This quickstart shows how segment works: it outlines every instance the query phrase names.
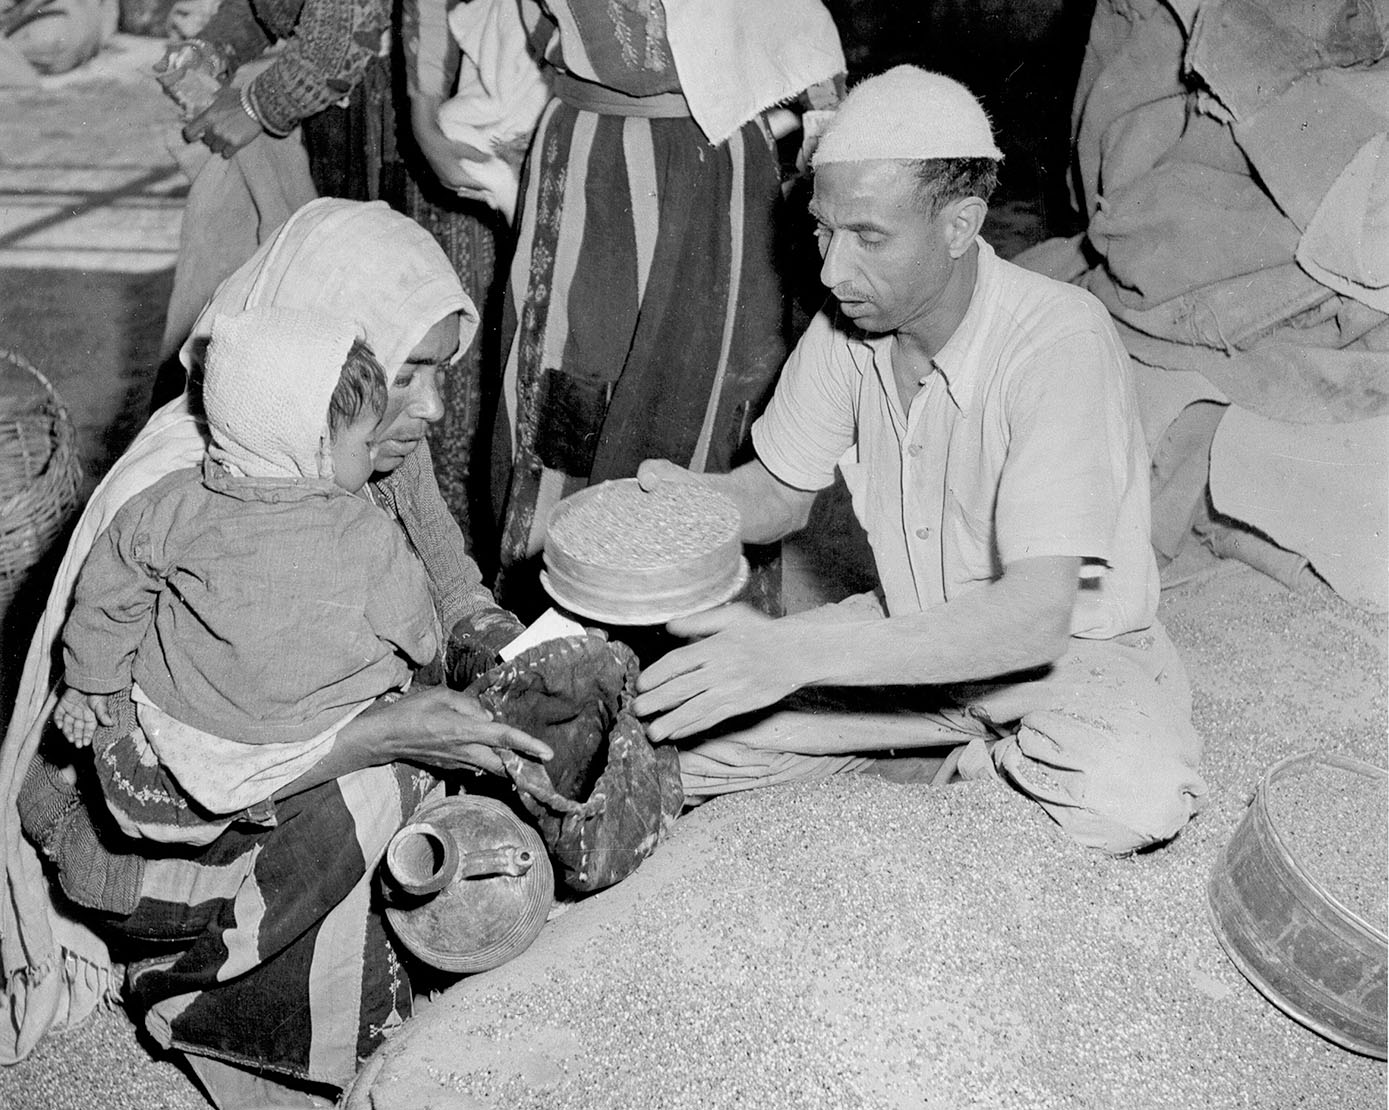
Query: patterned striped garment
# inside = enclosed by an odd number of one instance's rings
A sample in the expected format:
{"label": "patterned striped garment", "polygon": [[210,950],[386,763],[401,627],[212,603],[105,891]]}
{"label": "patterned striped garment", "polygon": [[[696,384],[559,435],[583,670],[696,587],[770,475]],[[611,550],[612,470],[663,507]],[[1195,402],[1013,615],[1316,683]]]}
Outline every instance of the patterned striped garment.
{"label": "patterned striped garment", "polygon": [[[510,349],[502,383],[512,465],[505,503],[501,559],[511,569],[540,551],[550,511],[560,498],[593,482],[631,476],[645,458],[668,458],[698,470],[729,470],[766,398],[785,354],[783,297],[774,262],[777,208],[781,199],[779,159],[765,123],[757,116],[719,144],[710,143],[682,94],[659,0],[550,0],[554,32],[543,47],[555,94],[540,120],[522,182],[521,223],[504,313],[504,348]],[[831,80],[809,92],[817,106],[834,102],[839,81]],[[509,593],[503,599],[524,610],[523,599]],[[506,588],[527,579],[512,571]]]}

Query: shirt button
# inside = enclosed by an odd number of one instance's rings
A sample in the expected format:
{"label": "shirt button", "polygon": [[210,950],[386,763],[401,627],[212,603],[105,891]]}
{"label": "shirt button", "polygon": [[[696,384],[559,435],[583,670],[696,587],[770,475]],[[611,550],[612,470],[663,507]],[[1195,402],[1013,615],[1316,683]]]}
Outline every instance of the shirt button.
{"label": "shirt button", "polygon": [[929,538],[931,534],[931,530],[925,526],[917,529],[915,533],[918,538],[924,540]]}
{"label": "shirt button", "polygon": [[922,450],[920,445],[913,444],[908,447],[908,456],[915,457],[919,456]]}

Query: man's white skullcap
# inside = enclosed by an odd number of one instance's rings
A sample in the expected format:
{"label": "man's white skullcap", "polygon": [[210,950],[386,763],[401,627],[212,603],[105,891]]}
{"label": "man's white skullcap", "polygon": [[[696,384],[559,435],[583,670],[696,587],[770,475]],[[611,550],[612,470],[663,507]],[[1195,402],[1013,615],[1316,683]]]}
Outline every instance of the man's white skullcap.
{"label": "man's white skullcap", "polygon": [[861,82],[852,89],[829,122],[811,160],[814,166],[837,162],[884,159],[911,160],[938,158],[989,158],[1001,160],[1003,156],[995,142],[987,115],[967,87],[948,77],[910,65],[900,65]]}

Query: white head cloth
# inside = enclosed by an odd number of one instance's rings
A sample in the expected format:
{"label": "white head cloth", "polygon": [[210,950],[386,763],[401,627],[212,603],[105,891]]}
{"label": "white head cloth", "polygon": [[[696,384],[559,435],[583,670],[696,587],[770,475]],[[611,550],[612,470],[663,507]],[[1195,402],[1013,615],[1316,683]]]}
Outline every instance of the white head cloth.
{"label": "white head cloth", "polygon": [[210,456],[248,477],[300,478],[315,479],[332,473],[327,467],[328,407],[348,352],[358,334],[354,323],[293,309],[267,307],[215,318],[205,358],[203,403],[212,439]]}
{"label": "white head cloth", "polygon": [[841,104],[820,139],[813,156],[814,167],[834,162],[878,160],[914,160],[940,158],[990,158],[1000,160],[1004,157],[995,142],[988,116],[968,88],[949,77],[908,65],[900,65],[857,84]]}

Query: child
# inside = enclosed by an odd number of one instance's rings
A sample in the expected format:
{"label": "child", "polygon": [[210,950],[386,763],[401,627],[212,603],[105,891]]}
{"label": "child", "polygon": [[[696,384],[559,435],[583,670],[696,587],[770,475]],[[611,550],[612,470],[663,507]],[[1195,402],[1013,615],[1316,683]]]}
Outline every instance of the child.
{"label": "child", "polygon": [[[53,718],[71,742],[103,749],[137,732],[191,796],[214,814],[259,802],[319,759],[338,728],[381,694],[407,686],[414,667],[432,660],[440,643],[425,573],[398,526],[359,493],[372,473],[372,437],[386,406],[386,382],[381,366],[350,324],[285,309],[261,309],[216,319],[207,351],[203,401],[212,441],[203,466],[174,472],[125,503],[95,544],[81,572],[63,640],[67,684]],[[111,808],[125,831],[155,837],[132,814],[141,807],[132,796],[130,814]]]}

